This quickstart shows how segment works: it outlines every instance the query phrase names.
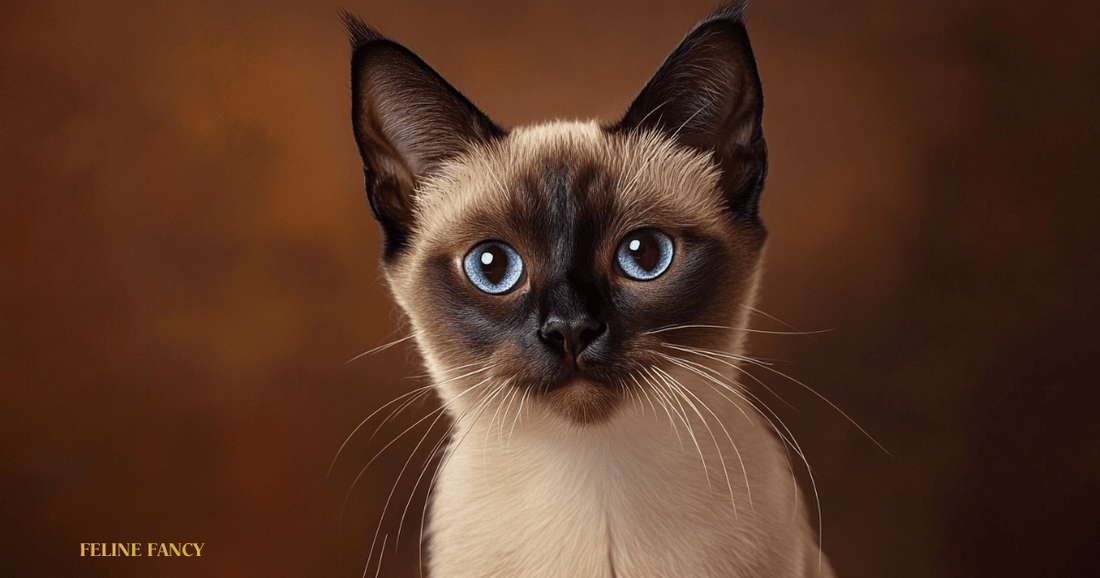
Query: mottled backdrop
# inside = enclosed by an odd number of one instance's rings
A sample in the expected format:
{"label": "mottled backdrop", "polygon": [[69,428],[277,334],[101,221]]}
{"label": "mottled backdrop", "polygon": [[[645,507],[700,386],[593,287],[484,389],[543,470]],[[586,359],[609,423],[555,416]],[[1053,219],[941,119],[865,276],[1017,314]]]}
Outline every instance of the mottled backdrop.
{"label": "mottled backdrop", "polygon": [[[434,406],[410,406],[370,439],[378,418],[352,438],[327,476],[338,447],[362,418],[422,382],[414,351],[403,344],[345,364],[356,355],[401,335],[399,317],[379,281],[377,232],[362,192],[362,174],[349,126],[349,52],[335,3],[285,0],[192,2],[9,0],[0,4],[0,570],[3,576],[201,576],[222,577],[359,576],[387,495],[427,423],[415,428],[375,461],[348,493],[362,465]],[[837,411],[790,379],[757,372],[789,405],[761,392],[790,425],[808,455],[820,497],[824,547],[842,577],[1095,576],[1100,535],[1100,262],[1094,224],[1100,216],[1099,13],[1093,2],[838,0],[793,2],[757,0],[748,15],[767,99],[765,128],[772,157],[763,213],[772,234],[761,310],[801,330],[828,332],[754,340],[750,350],[835,403],[892,453],[888,456]],[[343,6],[410,46],[499,122],[509,125],[556,117],[616,117],[672,47],[715,4],[714,0],[481,2],[473,7],[422,0],[348,1]],[[416,496],[395,553],[392,536],[422,463],[416,459],[393,494],[384,576],[404,576],[414,568],[420,506]],[[80,542],[205,542],[201,559],[80,558]],[[782,331],[784,324],[759,316],[757,327]]]}

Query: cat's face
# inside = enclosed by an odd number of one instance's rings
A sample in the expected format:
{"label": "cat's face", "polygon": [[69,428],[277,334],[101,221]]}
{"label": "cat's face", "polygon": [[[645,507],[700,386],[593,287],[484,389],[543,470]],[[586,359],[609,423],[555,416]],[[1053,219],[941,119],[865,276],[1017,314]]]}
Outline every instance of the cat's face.
{"label": "cat's face", "polygon": [[574,424],[602,423],[668,369],[670,347],[686,346],[725,350],[736,340],[753,292],[766,233],[755,211],[765,169],[758,81],[741,23],[714,19],[698,27],[672,55],[618,124],[605,128],[592,123],[555,123],[506,131],[497,127],[409,52],[354,22],[349,25],[356,36],[355,118],[372,207],[386,234],[385,271],[395,295],[409,319],[444,402],[461,414],[493,395],[505,399],[522,395],[531,405]]}
{"label": "cat's face", "polygon": [[[667,366],[665,342],[726,350],[730,332],[703,327],[666,330],[687,325],[728,327],[736,322],[756,271],[764,235],[761,227],[731,218],[717,189],[717,174],[708,158],[656,136],[610,134],[594,124],[570,123],[518,129],[490,147],[481,147],[444,166],[436,177],[424,183],[411,248],[387,267],[393,288],[412,321],[424,349],[446,378],[476,363],[486,388],[502,382],[528,393],[531,400],[577,423],[604,421],[647,378],[644,367]],[[444,389],[446,397],[454,398],[469,381]]]}

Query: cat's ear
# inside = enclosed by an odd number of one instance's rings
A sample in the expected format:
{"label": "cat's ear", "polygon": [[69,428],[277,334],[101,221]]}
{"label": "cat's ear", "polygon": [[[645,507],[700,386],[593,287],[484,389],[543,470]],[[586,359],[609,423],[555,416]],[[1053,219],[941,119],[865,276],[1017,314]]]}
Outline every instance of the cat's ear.
{"label": "cat's ear", "polygon": [[352,44],[352,117],[355,136],[364,166],[366,190],[372,211],[384,232],[383,258],[388,263],[406,247],[414,218],[414,193],[417,182],[437,169],[443,161],[466,150],[472,143],[485,143],[506,133],[411,51],[388,39],[350,14],[342,13]]}
{"label": "cat's ear", "polygon": [[758,203],[767,169],[766,147],[761,125],[763,106],[762,88],[743,19],[744,1],[726,3],[688,34],[676,49],[671,53],[635,99],[622,119],[607,130],[614,132],[657,130],[689,147],[711,154],[722,170],[721,186],[729,208],[739,217],[754,220],[758,219]]}

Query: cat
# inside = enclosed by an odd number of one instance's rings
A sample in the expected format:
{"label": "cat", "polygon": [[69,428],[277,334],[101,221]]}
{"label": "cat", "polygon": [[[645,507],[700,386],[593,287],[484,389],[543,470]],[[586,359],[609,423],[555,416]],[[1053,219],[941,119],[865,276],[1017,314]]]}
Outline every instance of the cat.
{"label": "cat", "polygon": [[756,297],[766,236],[758,205],[767,170],[761,85],[743,18],[745,1],[725,3],[693,29],[671,53],[616,123],[556,121],[509,129],[498,126],[412,52],[347,13],[344,17],[352,42],[352,122],[364,168],[367,197],[383,235],[382,266],[387,284],[408,321],[415,342],[453,427],[431,486],[430,514],[424,533],[427,572],[436,578],[833,576],[798,491],[783,435],[754,403],[740,366],[749,313]]}

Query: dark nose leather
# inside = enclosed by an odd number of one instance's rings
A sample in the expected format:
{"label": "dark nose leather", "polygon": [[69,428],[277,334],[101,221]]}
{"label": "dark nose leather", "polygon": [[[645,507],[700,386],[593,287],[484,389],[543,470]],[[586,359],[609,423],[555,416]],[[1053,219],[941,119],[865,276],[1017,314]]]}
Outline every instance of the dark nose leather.
{"label": "dark nose leather", "polygon": [[582,314],[565,318],[554,315],[549,316],[543,323],[539,333],[544,341],[560,349],[575,360],[589,344],[603,333],[605,325],[587,314]]}

